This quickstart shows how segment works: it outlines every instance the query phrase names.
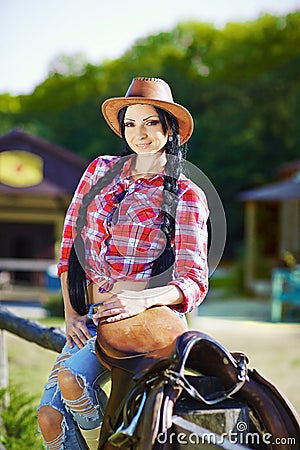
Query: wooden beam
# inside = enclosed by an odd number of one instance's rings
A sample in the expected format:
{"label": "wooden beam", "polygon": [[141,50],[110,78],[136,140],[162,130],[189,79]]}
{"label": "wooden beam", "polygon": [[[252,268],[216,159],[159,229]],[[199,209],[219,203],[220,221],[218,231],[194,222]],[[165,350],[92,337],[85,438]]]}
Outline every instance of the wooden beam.
{"label": "wooden beam", "polygon": [[44,272],[50,265],[55,264],[55,260],[51,260],[24,258],[11,259],[9,258],[0,258],[0,270],[11,271],[28,271],[35,272],[39,271]]}
{"label": "wooden beam", "polygon": [[12,313],[6,307],[0,306],[0,329],[8,331],[28,341],[33,342],[44,348],[60,353],[66,341],[65,334],[60,328],[45,327],[34,321],[19,317]]}
{"label": "wooden beam", "polygon": [[245,207],[245,269],[245,283],[247,288],[252,289],[254,278],[255,280],[256,264],[257,243],[256,228],[256,203],[253,201],[247,201]]}

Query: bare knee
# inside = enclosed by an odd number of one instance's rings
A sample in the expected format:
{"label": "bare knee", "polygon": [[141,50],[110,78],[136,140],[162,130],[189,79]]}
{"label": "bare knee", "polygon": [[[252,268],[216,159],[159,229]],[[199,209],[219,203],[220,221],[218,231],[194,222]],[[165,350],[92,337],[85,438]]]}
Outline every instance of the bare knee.
{"label": "bare knee", "polygon": [[50,441],[54,439],[61,433],[62,429],[62,421],[63,417],[61,413],[52,407],[45,405],[40,408],[38,415],[38,422],[41,432],[43,436],[46,441]]}
{"label": "bare knee", "polygon": [[73,374],[69,369],[64,368],[59,371],[58,378],[58,382],[61,393],[63,397],[70,400],[74,400],[78,398],[82,395],[83,391],[83,382],[81,378]]}

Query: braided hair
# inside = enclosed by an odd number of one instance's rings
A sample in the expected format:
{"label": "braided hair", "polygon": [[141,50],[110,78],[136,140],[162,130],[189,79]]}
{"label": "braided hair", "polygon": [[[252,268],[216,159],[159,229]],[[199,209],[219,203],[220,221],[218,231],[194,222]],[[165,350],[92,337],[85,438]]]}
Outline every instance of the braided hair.
{"label": "braided hair", "polygon": [[[171,246],[171,242],[175,234],[175,218],[178,201],[178,187],[177,182],[182,170],[182,150],[180,146],[180,140],[178,124],[176,118],[161,108],[155,107],[160,119],[164,133],[170,130],[171,134],[165,146],[166,156],[165,175],[164,175],[161,212],[162,216],[161,229],[166,237],[166,245],[164,251],[153,263],[149,287],[154,287],[162,282],[158,275],[163,274],[165,283],[165,277],[171,278],[172,267],[175,259],[173,250]],[[86,315],[86,305],[88,302],[86,272],[85,246],[81,233],[83,229],[87,224],[87,211],[90,204],[98,193],[116,178],[121,173],[124,163],[135,153],[128,145],[125,138],[125,130],[124,119],[127,107],[123,107],[119,112],[119,123],[122,137],[125,145],[121,154],[122,158],[115,163],[91,188],[88,193],[84,195],[79,209],[75,227],[76,235],[70,252],[68,266],[68,289],[71,305],[78,314],[82,315]]]}

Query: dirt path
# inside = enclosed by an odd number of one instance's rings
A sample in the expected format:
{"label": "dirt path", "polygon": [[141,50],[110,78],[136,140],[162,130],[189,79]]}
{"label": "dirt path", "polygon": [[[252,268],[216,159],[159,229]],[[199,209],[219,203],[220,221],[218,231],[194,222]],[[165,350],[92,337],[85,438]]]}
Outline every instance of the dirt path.
{"label": "dirt path", "polygon": [[231,351],[242,351],[247,354],[250,360],[249,366],[256,369],[263,375],[275,384],[281,392],[285,394],[300,415],[300,391],[298,386],[300,377],[300,324],[287,324],[283,323],[277,324],[272,323],[241,320],[234,320],[212,317],[204,317],[194,316],[190,318],[190,328],[201,330],[217,339],[223,345]]}

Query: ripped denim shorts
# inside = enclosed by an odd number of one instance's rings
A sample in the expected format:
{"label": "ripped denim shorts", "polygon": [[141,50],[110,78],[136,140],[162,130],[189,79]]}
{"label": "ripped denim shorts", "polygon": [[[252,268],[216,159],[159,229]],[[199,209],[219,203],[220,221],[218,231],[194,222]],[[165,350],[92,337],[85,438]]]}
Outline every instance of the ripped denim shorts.
{"label": "ripped denim shorts", "polygon": [[[86,345],[80,350],[76,344],[72,349],[66,344],[54,364],[45,387],[44,392],[39,407],[47,405],[52,407],[57,410],[63,415],[62,426],[64,437],[64,443],[62,448],[67,450],[82,449],[87,448],[83,445],[79,445],[78,430],[77,424],[85,429],[95,428],[101,424],[106,406],[107,402],[107,396],[101,387],[109,381],[110,377],[110,372],[100,364],[95,352],[96,326],[91,322],[88,327],[92,337],[88,340]],[[94,412],[92,416],[87,417],[83,414],[76,414],[72,413],[63,400],[58,384],[58,372],[61,367],[69,368],[74,374],[79,376],[84,382],[85,387],[84,392],[87,408],[92,404],[94,407]]]}
{"label": "ripped denim shorts", "polygon": [[[95,352],[96,328],[93,322],[87,325],[92,336],[84,347],[80,350],[76,344],[72,349],[66,344],[54,364],[45,387],[44,392],[39,407],[44,406],[50,406],[60,412],[62,416],[63,443],[59,450],[88,450],[78,430],[78,425],[84,429],[89,429],[98,427],[102,422],[107,402],[107,396],[105,392],[102,388],[110,379],[110,371],[103,367],[100,363]],[[58,384],[58,375],[59,369],[64,367],[70,369],[72,372],[83,380],[85,386],[83,395],[85,404],[87,409],[91,410],[91,404],[93,407],[93,414],[86,415],[73,413],[63,400]],[[185,315],[173,310],[175,314],[179,315],[183,320],[186,320]]]}

